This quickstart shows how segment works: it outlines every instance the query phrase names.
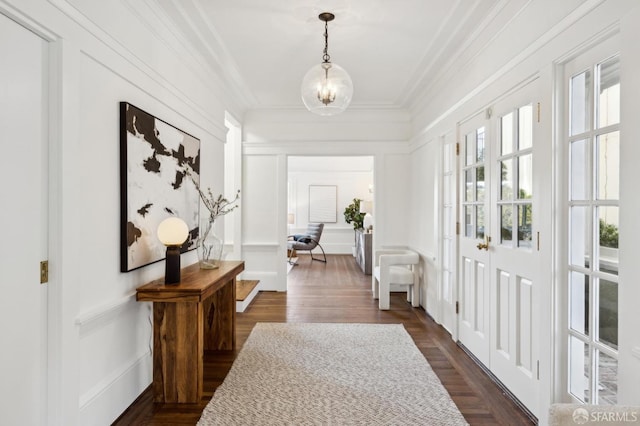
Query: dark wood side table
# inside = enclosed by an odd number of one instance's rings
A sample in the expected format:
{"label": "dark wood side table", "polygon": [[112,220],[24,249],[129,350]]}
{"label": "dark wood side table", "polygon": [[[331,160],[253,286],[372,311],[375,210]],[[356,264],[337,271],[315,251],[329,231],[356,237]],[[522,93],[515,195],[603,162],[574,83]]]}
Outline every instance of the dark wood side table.
{"label": "dark wood side table", "polygon": [[235,290],[236,276],[244,270],[244,261],[223,261],[218,269],[207,270],[199,268],[197,263],[182,269],[180,283],[176,285],[164,285],[164,277],[137,288],[136,301],[153,301],[154,342],[153,347],[153,390],[155,402],[174,403],[198,403],[203,397],[203,358],[205,350],[234,350],[236,345],[235,330]]}

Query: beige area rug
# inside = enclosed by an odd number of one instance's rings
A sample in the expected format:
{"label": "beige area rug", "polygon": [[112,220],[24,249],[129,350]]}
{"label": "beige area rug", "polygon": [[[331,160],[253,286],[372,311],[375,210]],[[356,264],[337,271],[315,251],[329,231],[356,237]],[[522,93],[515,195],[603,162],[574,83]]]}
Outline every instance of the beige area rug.
{"label": "beige area rug", "polygon": [[402,325],[398,324],[334,324],[258,323],[251,333],[222,385],[218,388],[197,425],[431,425],[463,425],[467,424],[430,366]]}

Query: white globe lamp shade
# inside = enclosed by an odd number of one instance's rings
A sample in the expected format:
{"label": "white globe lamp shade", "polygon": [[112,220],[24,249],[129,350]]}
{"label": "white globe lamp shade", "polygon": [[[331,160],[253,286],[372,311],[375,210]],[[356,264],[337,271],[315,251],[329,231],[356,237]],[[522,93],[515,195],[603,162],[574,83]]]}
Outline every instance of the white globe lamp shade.
{"label": "white globe lamp shade", "polygon": [[352,99],[353,93],[353,83],[348,73],[341,67],[334,63],[324,62],[314,66],[304,76],[301,87],[301,94],[303,102],[307,109],[313,113],[324,116],[336,115],[342,113],[349,105]]}
{"label": "white globe lamp shade", "polygon": [[188,225],[181,219],[177,217],[169,217],[160,223],[157,229],[157,235],[159,240],[166,246],[181,246],[187,239],[189,232]]}

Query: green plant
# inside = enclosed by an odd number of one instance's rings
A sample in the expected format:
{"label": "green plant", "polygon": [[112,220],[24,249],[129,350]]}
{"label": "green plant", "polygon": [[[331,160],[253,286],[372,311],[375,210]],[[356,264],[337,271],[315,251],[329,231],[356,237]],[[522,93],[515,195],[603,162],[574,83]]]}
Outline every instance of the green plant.
{"label": "green plant", "polygon": [[365,213],[360,213],[360,202],[363,200],[356,198],[354,198],[351,204],[345,208],[344,213],[344,217],[347,224],[353,223],[354,230],[361,229],[363,228],[363,224]]}
{"label": "green plant", "polygon": [[599,223],[600,241],[600,245],[604,247],[618,248],[618,237],[619,239],[618,227],[612,224],[607,224],[604,220],[600,219]]}

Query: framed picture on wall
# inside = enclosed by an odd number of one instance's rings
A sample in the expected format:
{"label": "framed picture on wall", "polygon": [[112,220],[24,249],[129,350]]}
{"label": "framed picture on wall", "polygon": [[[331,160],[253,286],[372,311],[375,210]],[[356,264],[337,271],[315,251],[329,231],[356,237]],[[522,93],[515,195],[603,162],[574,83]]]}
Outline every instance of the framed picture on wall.
{"label": "framed picture on wall", "polygon": [[333,223],[337,223],[337,186],[333,185],[309,185],[309,222]]}
{"label": "framed picture on wall", "polygon": [[193,249],[198,235],[198,224],[200,197],[193,180],[199,183],[200,153],[200,141],[191,135],[126,102],[120,102],[120,184],[121,188],[120,229],[121,241],[120,245],[121,271],[126,272],[165,259],[166,248],[158,239],[156,234],[159,223],[170,216],[179,217],[187,223],[189,230],[189,237],[181,248],[182,252]]}

